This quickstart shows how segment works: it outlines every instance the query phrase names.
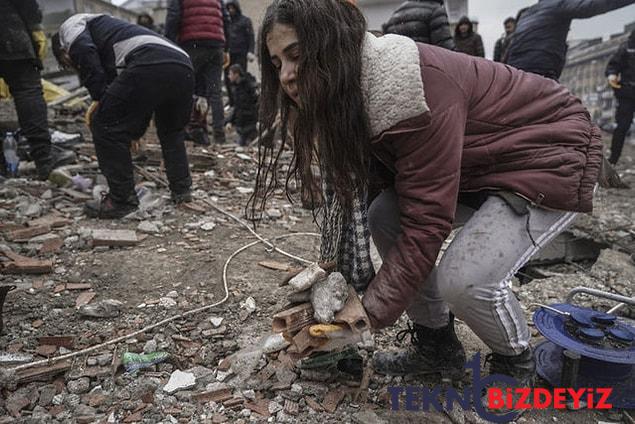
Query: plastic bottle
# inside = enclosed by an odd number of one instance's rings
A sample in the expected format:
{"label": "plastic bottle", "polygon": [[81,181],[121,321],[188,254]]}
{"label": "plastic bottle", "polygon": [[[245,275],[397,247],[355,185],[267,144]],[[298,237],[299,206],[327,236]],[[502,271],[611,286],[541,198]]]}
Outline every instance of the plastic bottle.
{"label": "plastic bottle", "polygon": [[17,140],[12,132],[7,132],[4,139],[3,144],[3,151],[5,159],[6,169],[8,177],[13,178],[18,176],[19,160],[17,149],[18,151]]}

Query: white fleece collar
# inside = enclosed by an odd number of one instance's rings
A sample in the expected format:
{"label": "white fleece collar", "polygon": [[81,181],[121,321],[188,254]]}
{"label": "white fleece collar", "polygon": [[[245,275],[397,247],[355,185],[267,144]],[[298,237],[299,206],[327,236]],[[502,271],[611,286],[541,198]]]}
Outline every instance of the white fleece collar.
{"label": "white fleece collar", "polygon": [[425,99],[423,82],[421,76],[419,51],[414,41],[409,38],[392,34],[378,37],[367,32],[362,48],[362,73],[361,82],[366,108],[370,121],[372,136],[377,136],[402,121],[430,111]]}

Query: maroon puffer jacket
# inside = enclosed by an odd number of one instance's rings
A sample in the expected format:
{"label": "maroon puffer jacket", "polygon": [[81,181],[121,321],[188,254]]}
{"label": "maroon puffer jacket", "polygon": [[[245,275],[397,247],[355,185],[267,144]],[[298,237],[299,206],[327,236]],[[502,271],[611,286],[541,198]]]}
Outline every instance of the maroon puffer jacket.
{"label": "maroon puffer jacket", "polygon": [[180,27],[178,42],[181,43],[197,40],[213,40],[225,42],[222,8],[222,0],[182,0]]}
{"label": "maroon puffer jacket", "polygon": [[589,115],[579,100],[554,81],[500,64],[419,43],[421,70],[429,112],[400,123],[373,139],[374,154],[395,174],[394,186],[399,197],[402,233],[363,297],[363,303],[376,329],[391,325],[409,305],[420,285],[424,283],[434,264],[443,242],[450,233],[459,192],[488,189],[512,191],[543,207],[567,211],[588,212],[592,210],[593,191],[599,175],[602,158],[602,146],[599,130],[591,123]]}

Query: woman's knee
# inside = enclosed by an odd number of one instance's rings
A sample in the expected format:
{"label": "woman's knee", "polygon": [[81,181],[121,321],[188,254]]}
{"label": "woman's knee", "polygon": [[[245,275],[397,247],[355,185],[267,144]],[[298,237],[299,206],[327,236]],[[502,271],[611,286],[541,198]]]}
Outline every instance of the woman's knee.
{"label": "woman's knee", "polygon": [[437,275],[438,285],[441,297],[449,304],[457,304],[462,303],[466,299],[486,298],[490,283],[482,271],[474,267],[466,266],[466,264],[453,264],[445,265],[441,263],[438,268]]}

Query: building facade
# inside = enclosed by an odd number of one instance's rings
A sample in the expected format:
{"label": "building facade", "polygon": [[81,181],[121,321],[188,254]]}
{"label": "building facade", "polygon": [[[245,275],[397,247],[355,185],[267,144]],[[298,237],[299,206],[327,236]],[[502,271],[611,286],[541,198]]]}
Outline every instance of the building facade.
{"label": "building facade", "polygon": [[76,13],[105,13],[124,20],[132,22],[136,21],[137,13],[121,7],[116,6],[108,1],[102,0],[37,0],[44,15],[43,22],[46,32],[50,34],[56,32],[59,27],[67,18]]}
{"label": "building facade", "polygon": [[612,55],[618,50],[619,46],[627,40],[630,33],[635,27],[635,21],[625,27],[623,32],[613,35],[607,41],[600,38],[570,42],[566,65],[561,76],[560,82],[571,90],[573,94],[580,98],[590,112],[594,122],[602,126],[613,121],[615,105],[613,92],[607,83],[605,73],[606,66]]}
{"label": "building facade", "polygon": [[168,0],[128,0],[121,4],[121,7],[139,13],[146,13],[153,17],[156,27],[162,27],[165,21],[167,14],[167,10]]}

